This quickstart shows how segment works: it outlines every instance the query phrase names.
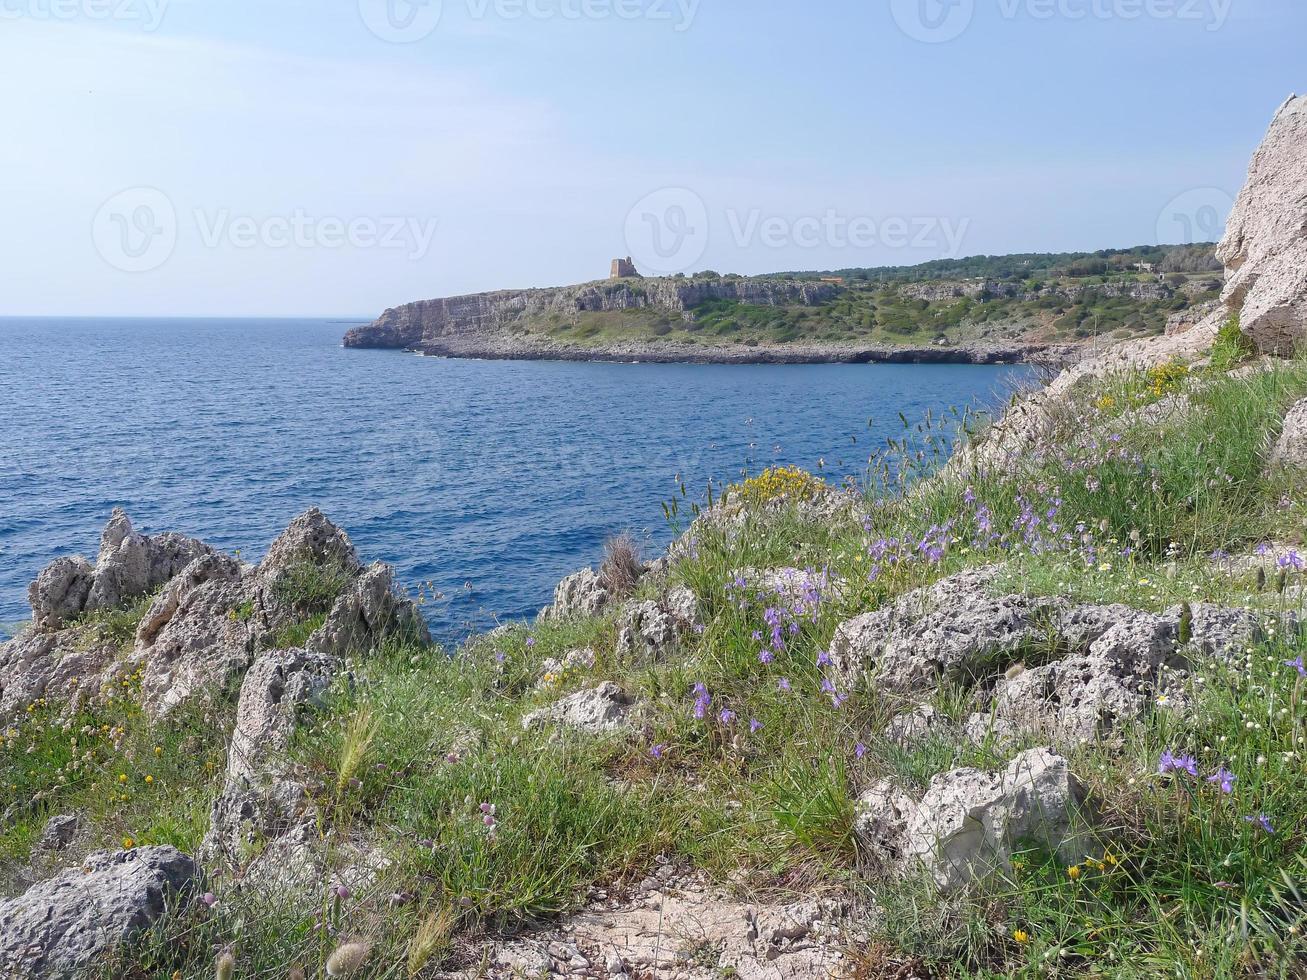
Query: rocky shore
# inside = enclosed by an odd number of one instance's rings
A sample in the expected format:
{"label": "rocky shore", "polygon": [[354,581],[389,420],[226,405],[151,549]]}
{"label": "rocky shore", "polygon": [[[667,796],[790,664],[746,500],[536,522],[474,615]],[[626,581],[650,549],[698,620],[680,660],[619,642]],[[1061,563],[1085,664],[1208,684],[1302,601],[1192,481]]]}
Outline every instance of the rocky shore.
{"label": "rocky shore", "polygon": [[1035,360],[1057,364],[1072,363],[1084,354],[1084,348],[1077,345],[1022,343],[1007,345],[915,346],[873,346],[805,344],[765,345],[711,345],[629,341],[596,345],[585,345],[535,337],[452,337],[436,341],[423,342],[409,350],[424,356],[494,360],[545,360],[638,363],[735,364],[865,364],[870,363],[979,364],[1017,364]]}

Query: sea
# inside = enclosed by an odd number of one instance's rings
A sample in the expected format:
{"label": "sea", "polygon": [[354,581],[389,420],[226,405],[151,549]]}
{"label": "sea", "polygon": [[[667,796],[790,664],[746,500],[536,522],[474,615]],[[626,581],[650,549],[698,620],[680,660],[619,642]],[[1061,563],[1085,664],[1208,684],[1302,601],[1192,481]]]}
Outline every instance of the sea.
{"label": "sea", "polygon": [[451,643],[474,630],[532,616],[549,601],[558,579],[599,559],[607,536],[630,531],[654,557],[677,532],[662,505],[679,498],[683,520],[690,504],[717,487],[773,465],[799,465],[834,481],[865,478],[869,456],[916,422],[956,409],[993,410],[1032,379],[1026,367],[961,365],[702,365],[455,360],[341,347],[343,333],[367,318],[98,319],[0,317],[0,630],[11,633],[29,614],[26,586],[58,555],[96,555],[100,530],[116,505],[125,508],[140,531],[181,531],[254,561],[296,514],[316,505],[347,531],[364,559],[389,562],[406,588],[423,591],[434,634]]}

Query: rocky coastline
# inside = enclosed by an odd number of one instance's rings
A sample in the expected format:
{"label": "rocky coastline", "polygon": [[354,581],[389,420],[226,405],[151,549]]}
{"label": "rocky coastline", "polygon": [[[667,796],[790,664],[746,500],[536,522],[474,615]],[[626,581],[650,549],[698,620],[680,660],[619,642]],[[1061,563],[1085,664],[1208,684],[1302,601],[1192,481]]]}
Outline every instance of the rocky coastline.
{"label": "rocky coastline", "polygon": [[791,344],[779,345],[711,345],[629,341],[599,345],[570,344],[547,338],[478,337],[441,339],[405,348],[407,352],[429,357],[492,360],[540,360],[590,362],[741,365],[746,364],[1017,364],[1035,361],[1060,365],[1072,363],[1082,357],[1085,349],[1079,345],[1022,343],[1008,345],[906,346]]}
{"label": "rocky coastline", "polygon": [[[1303,892],[1307,646],[1307,191],[1307,97],[1279,109],[1219,250],[1229,274],[1220,304],[1181,332],[1119,346],[1074,366],[905,492],[865,496],[796,470],[770,470],[697,509],[669,551],[647,563],[628,539],[613,539],[600,565],[568,576],[534,622],[509,624],[447,652],[433,644],[415,603],[384,564],[364,564],[346,533],[316,509],[297,516],[255,564],[180,534],[142,534],[120,510],[110,516],[95,560],[63,557],[38,574],[29,589],[33,624],[0,648],[0,976],[43,978],[369,977],[678,980],[992,976],[1298,976],[1307,965]],[[443,350],[392,318],[391,346]]]}

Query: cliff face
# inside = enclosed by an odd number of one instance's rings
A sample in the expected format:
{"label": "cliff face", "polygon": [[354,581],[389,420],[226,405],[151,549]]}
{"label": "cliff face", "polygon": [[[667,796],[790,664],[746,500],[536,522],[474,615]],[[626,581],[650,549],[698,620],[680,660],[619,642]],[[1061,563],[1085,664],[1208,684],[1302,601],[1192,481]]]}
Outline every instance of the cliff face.
{"label": "cliff face", "polygon": [[536,317],[571,316],[587,312],[609,312],[636,309],[655,309],[679,316],[701,303],[713,300],[732,300],[762,306],[814,306],[834,298],[839,287],[824,283],[777,279],[663,279],[603,282],[548,289],[508,290],[424,301],[389,309],[374,324],[349,331],[344,341],[346,347],[375,348],[430,348],[442,350],[454,344],[500,340],[516,327]]}
{"label": "cliff face", "polygon": [[1287,354],[1307,343],[1307,96],[1289,98],[1279,109],[1264,140],[1252,160],[1247,181],[1238,198],[1217,254],[1226,267],[1227,283],[1223,298],[1230,311],[1240,313],[1242,330],[1263,353]]}

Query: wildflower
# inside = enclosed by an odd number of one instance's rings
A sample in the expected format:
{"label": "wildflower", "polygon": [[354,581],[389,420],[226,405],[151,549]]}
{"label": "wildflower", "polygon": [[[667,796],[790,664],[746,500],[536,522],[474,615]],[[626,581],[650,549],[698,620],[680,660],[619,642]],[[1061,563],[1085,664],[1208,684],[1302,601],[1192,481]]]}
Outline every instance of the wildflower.
{"label": "wildflower", "polygon": [[829,666],[831,662],[829,651],[824,650],[819,652],[817,659],[817,666],[820,667]]}
{"label": "wildflower", "polygon": [[351,890],[344,884],[336,884],[330,892],[336,900],[343,901],[349,899],[352,894]]}
{"label": "wildflower", "polygon": [[1277,564],[1280,569],[1286,571],[1290,570],[1298,572],[1302,572],[1307,566],[1307,561],[1295,550],[1291,550],[1279,558]]}
{"label": "wildflower", "polygon": [[750,733],[755,733],[764,727],[762,722],[755,718],[751,718],[749,723]]}
{"label": "wildflower", "polygon": [[1026,944],[1029,940],[1029,935],[1025,930],[1017,929],[1013,933],[1013,940],[1019,944]]}
{"label": "wildflower", "polygon": [[340,945],[327,960],[325,973],[329,977],[343,977],[355,974],[362,966],[369,954],[371,948],[369,943],[358,941],[353,941]]}
{"label": "wildflower", "polygon": [[1292,667],[1296,669],[1300,677],[1307,677],[1307,668],[1304,667],[1304,660],[1302,655],[1299,656],[1293,660],[1287,660],[1283,662],[1285,666]]}
{"label": "wildflower", "polygon": [[1186,755],[1174,756],[1170,750],[1165,750],[1160,757],[1158,769],[1159,774],[1166,774],[1172,772],[1185,772],[1192,776],[1198,776],[1196,761],[1192,756]]}
{"label": "wildflower", "polygon": [[855,746],[854,750],[856,758],[861,759],[865,757],[867,750],[865,744],[858,742]]}
{"label": "wildflower", "polygon": [[1078,879],[1081,875],[1081,869],[1079,865],[1075,865],[1067,868],[1067,874],[1073,881]]}
{"label": "wildflower", "polygon": [[789,692],[791,689],[791,684],[788,678],[781,677],[778,682],[778,690],[782,692]]}
{"label": "wildflower", "polygon": [[773,653],[770,649],[764,648],[760,651],[759,658],[760,664],[767,665],[773,662],[775,658]]}
{"label": "wildflower", "polygon": [[122,842],[123,850],[132,850],[136,846],[133,838],[127,837]]}
{"label": "wildflower", "polygon": [[533,648],[536,644],[536,640],[534,636],[526,638],[525,645],[529,648]]}
{"label": "wildflower", "polygon": [[1212,775],[1207,778],[1206,782],[1219,784],[1221,791],[1225,794],[1231,794],[1233,791],[1233,783],[1237,777],[1222,766]]}
{"label": "wildflower", "polygon": [[1264,814],[1258,814],[1243,817],[1245,822],[1261,827],[1267,834],[1275,834],[1268,817]]}
{"label": "wildflower", "polygon": [[211,908],[217,905],[218,901],[216,896],[211,892],[207,892],[202,896],[201,900],[206,907]]}
{"label": "wildflower", "polygon": [[119,784],[126,784],[128,781],[128,776],[125,774],[119,774],[118,779]]}
{"label": "wildflower", "polygon": [[650,752],[651,755],[655,760],[662,760],[667,749],[666,744],[656,744],[651,747]]}
{"label": "wildflower", "polygon": [[724,725],[730,725],[736,720],[737,716],[735,712],[727,708],[723,708],[719,713],[719,720]]}
{"label": "wildflower", "polygon": [[144,780],[147,785],[152,785],[154,781],[154,777],[151,775],[147,775]]}
{"label": "wildflower", "polygon": [[712,702],[711,696],[709,695],[705,686],[701,683],[696,683],[693,690],[696,697],[693,709],[693,715],[696,719],[703,720],[706,716],[707,710]]}

